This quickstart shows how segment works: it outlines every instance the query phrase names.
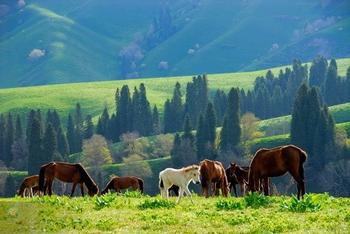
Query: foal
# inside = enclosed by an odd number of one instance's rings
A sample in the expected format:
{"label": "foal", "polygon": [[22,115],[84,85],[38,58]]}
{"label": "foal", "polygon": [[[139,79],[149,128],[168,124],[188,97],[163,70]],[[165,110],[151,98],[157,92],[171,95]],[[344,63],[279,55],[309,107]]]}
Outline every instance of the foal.
{"label": "foal", "polygon": [[181,169],[168,168],[164,170],[159,173],[159,186],[161,195],[164,199],[169,197],[169,191],[168,189],[174,185],[178,186],[179,188],[179,194],[177,199],[177,203],[179,203],[181,198],[185,192],[189,197],[193,205],[193,202],[191,194],[188,188],[188,186],[191,181],[196,184],[200,184],[200,170],[199,172],[200,167],[197,165],[192,165]]}
{"label": "foal", "polygon": [[29,197],[33,197],[33,190],[34,188],[38,188],[39,182],[39,175],[35,175],[31,176],[25,177],[21,185],[19,190],[18,191],[18,195],[22,197],[26,194],[26,191],[28,191],[29,195]]}

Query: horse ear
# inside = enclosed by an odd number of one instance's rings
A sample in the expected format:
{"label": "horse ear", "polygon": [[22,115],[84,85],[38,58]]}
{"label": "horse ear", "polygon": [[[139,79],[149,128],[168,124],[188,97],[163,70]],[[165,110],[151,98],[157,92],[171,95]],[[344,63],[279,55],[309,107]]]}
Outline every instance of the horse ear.
{"label": "horse ear", "polygon": [[234,166],[234,163],[230,162],[230,165],[233,166]]}

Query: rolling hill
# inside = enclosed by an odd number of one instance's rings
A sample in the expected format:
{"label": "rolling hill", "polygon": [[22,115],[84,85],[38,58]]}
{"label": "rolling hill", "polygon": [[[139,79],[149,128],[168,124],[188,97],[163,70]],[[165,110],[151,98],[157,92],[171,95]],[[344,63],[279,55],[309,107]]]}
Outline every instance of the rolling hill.
{"label": "rolling hill", "polygon": [[[183,94],[185,91],[185,84],[191,80],[190,76],[182,77],[157,78],[141,79],[135,79],[114,81],[94,82],[77,83],[28,87],[0,89],[0,113],[5,113],[10,111],[16,113],[27,113],[29,109],[40,109],[44,110],[51,109],[56,109],[65,118],[68,112],[73,110],[78,101],[81,105],[85,114],[90,114],[95,117],[101,114],[104,106],[108,106],[110,110],[114,110],[114,96],[115,90],[125,84],[129,85],[131,89],[143,82],[146,86],[148,99],[152,105],[157,105],[161,113],[163,110],[163,106],[166,99],[171,97],[174,86],[177,81],[182,85]],[[222,89],[227,91],[232,87],[238,87],[246,89],[252,88],[256,77],[261,76],[266,74],[267,70],[258,70],[260,71],[217,74],[208,74],[209,89],[212,94],[217,89]],[[339,75],[345,76],[347,67],[350,67],[350,58],[337,60]],[[285,67],[275,67],[270,70],[276,74]]]}
{"label": "rolling hill", "polygon": [[[129,49],[129,56],[136,57],[133,72],[134,76],[143,77],[178,76],[200,73],[221,73],[254,70],[287,64],[294,58],[298,58],[308,62],[318,54],[330,57],[348,57],[350,53],[350,6],[349,1],[343,0],[336,1],[304,0],[291,1],[283,0],[242,0],[238,1],[224,0],[192,0],[166,1],[150,0],[146,1],[130,0],[113,1],[83,0],[64,1],[30,0],[21,1],[3,0],[0,4],[0,87],[11,87],[87,81],[114,80],[122,78],[122,61],[119,55],[123,49]],[[170,27],[174,29],[170,34],[161,34]],[[161,15],[165,8],[168,19]],[[159,27],[155,29],[156,21]]]}

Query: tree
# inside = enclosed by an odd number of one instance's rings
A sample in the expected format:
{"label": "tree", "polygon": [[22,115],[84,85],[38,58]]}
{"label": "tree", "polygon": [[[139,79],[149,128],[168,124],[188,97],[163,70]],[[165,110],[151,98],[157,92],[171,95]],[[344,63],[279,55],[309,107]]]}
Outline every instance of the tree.
{"label": "tree", "polygon": [[85,122],[84,135],[84,139],[88,139],[91,138],[94,132],[94,125],[92,121],[92,117],[91,115],[87,115],[86,118]]}
{"label": "tree", "polygon": [[67,141],[69,146],[70,154],[77,153],[78,151],[76,145],[75,128],[73,119],[71,114],[68,115],[67,130]]}
{"label": "tree", "polygon": [[8,175],[5,182],[4,191],[4,196],[7,197],[13,197],[15,194],[15,183],[14,179],[12,175]]}
{"label": "tree", "polygon": [[172,110],[171,106],[170,101],[171,100],[167,99],[164,105],[164,121],[163,119],[164,125],[164,133],[169,133],[173,132],[174,126],[173,127],[172,114]]}
{"label": "tree", "polygon": [[174,139],[173,148],[171,151],[171,158],[174,166],[177,167],[182,167],[187,165],[192,164],[196,161],[196,154],[194,149],[193,144],[190,139],[186,138],[181,138],[180,136],[177,132]]}
{"label": "tree", "polygon": [[28,153],[29,151],[28,158],[28,175],[34,175],[39,173],[39,170],[42,165],[43,162],[42,157],[43,152],[42,151],[42,133],[40,121],[38,117],[36,115],[32,121],[29,134],[28,143]]}
{"label": "tree", "polygon": [[120,126],[120,134],[122,134],[132,130],[132,119],[133,121],[132,112],[132,105],[130,96],[129,87],[126,85],[124,85],[121,90],[120,94],[120,98],[118,100],[118,105],[117,112],[116,116],[119,122]]}
{"label": "tree", "polygon": [[43,138],[43,161],[40,163],[44,164],[49,162],[53,160],[54,159],[56,160],[60,158],[57,155],[58,151],[57,150],[57,140],[56,133],[52,124],[50,122],[47,126],[44,137]]}
{"label": "tree", "polygon": [[158,109],[156,105],[155,105],[153,109],[152,117],[153,129],[153,134],[156,135],[160,134],[161,133],[161,129],[160,120]]}
{"label": "tree", "polygon": [[3,114],[1,114],[0,117],[0,161],[4,161],[5,155],[5,135],[6,137],[5,133],[6,129],[5,119]]}
{"label": "tree", "polygon": [[21,116],[17,115],[16,120],[16,125],[15,129],[14,140],[16,141],[22,138],[23,138],[23,130],[20,117]]}
{"label": "tree", "polygon": [[62,127],[60,127],[58,128],[57,137],[57,149],[59,153],[62,157],[62,159],[66,161],[70,151],[68,141],[66,136],[64,132],[63,131]]}
{"label": "tree", "polygon": [[192,132],[192,127],[190,122],[190,118],[189,115],[186,115],[185,118],[184,126],[183,130],[184,132],[182,136],[182,138],[183,140],[188,139],[193,146],[194,142],[194,136]]}
{"label": "tree", "polygon": [[83,146],[82,157],[82,164],[88,167],[90,167],[93,172],[94,176],[96,177],[97,175],[101,170],[102,165],[112,163],[112,159],[110,151],[106,140],[103,136],[99,135],[93,135],[90,139],[84,140]]}
{"label": "tree", "polygon": [[14,142],[14,131],[15,131],[13,123],[13,119],[11,113],[8,113],[8,115],[6,125],[6,129],[5,148],[4,162],[8,167],[12,161],[13,157],[11,150],[12,145]]}
{"label": "tree", "polygon": [[327,59],[325,57],[321,56],[317,56],[313,61],[310,70],[310,86],[315,86],[313,85],[319,86],[323,86],[326,76],[327,69],[328,65]]}
{"label": "tree", "polygon": [[232,150],[240,141],[241,132],[240,123],[240,119],[239,96],[239,90],[237,89],[232,88],[229,93],[228,96],[228,104],[224,119],[224,123],[220,134],[220,143],[219,145],[221,150],[224,151]]}
{"label": "tree", "polygon": [[179,131],[182,129],[183,123],[183,107],[182,100],[181,87],[179,83],[180,82],[177,82],[174,89],[173,96],[171,102],[172,113],[173,115],[174,127],[173,131]]}
{"label": "tree", "polygon": [[206,145],[206,128],[204,120],[204,117],[201,113],[199,117],[198,124],[196,134],[196,146],[197,156],[198,160],[205,158],[206,154],[205,156],[206,150],[205,151]]}
{"label": "tree", "polygon": [[213,160],[216,154],[215,150],[216,150],[215,144],[216,136],[216,117],[214,108],[212,104],[213,103],[209,103],[206,110],[204,120],[205,130],[204,134],[205,144],[205,155],[209,158]]}
{"label": "tree", "polygon": [[215,94],[214,99],[214,106],[217,117],[217,126],[222,126],[224,115],[226,111],[227,105],[227,97],[224,91],[218,89]]}
{"label": "tree", "polygon": [[259,119],[255,117],[256,116],[252,113],[248,112],[243,115],[241,119],[241,127],[242,125],[241,132],[241,138],[244,143],[245,143],[249,140],[253,139],[257,135],[258,129],[257,131],[258,123]]}
{"label": "tree", "polygon": [[324,87],[324,95],[325,101],[328,105],[332,105],[336,104],[340,102],[341,95],[339,85],[340,82],[338,78],[337,67],[336,60],[332,59],[329,66],[328,65]]}

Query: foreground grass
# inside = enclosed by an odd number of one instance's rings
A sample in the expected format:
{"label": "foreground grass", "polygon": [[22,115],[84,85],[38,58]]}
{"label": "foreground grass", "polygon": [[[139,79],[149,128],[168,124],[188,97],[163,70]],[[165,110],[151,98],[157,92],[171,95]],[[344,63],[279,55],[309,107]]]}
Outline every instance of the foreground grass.
{"label": "foreground grass", "polygon": [[135,193],[130,193],[126,196],[116,196],[112,194],[108,194],[102,197],[80,197],[71,199],[67,197],[17,198],[0,199],[0,228],[8,233],[40,233],[47,232],[70,233],[78,233],[82,231],[88,233],[99,233],[106,232],[129,233],[152,232],[161,233],[165,232],[174,233],[207,233],[211,232],[226,233],[275,233],[288,232],[303,233],[307,232],[314,233],[348,233],[350,229],[350,198],[334,198],[324,194],[310,195],[308,203],[317,204],[311,209],[299,209],[307,203],[296,204],[295,198],[287,197],[268,197],[262,199],[258,197],[234,198],[206,198],[194,196],[194,206],[185,196],[179,205],[175,205],[175,198],[166,201],[158,197],[139,196]]}

